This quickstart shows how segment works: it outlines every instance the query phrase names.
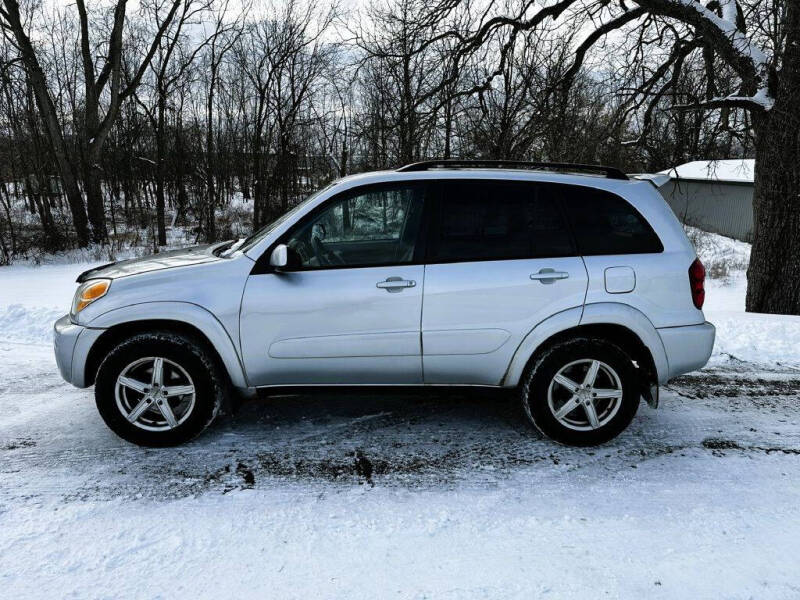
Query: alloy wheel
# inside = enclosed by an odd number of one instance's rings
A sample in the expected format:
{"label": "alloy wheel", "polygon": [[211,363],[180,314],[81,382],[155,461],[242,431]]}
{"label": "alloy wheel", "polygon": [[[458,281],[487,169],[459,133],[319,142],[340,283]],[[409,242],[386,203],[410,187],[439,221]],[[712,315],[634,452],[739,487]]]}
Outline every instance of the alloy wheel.
{"label": "alloy wheel", "polygon": [[148,431],[162,431],[174,429],[187,420],[194,409],[196,396],[194,383],[186,370],[174,361],[161,357],[145,357],[128,364],[120,373],[116,380],[115,393],[117,407],[125,418],[135,426]]}
{"label": "alloy wheel", "polygon": [[551,380],[548,389],[548,405],[553,415],[559,423],[570,429],[578,431],[590,431],[604,426],[612,420],[622,405],[623,392],[621,379],[614,369],[604,362],[593,359],[581,359],[569,363],[560,369]]}

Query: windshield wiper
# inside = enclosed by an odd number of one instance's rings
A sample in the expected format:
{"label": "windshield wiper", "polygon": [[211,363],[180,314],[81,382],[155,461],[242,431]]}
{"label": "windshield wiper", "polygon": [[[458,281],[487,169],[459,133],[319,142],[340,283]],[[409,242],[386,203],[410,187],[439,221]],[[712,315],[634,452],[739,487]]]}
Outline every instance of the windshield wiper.
{"label": "windshield wiper", "polygon": [[245,241],[245,238],[241,238],[239,239],[230,241],[225,243],[219,247],[214,249],[213,254],[220,257],[225,257],[230,256],[233,252],[241,247]]}
{"label": "windshield wiper", "polygon": [[229,248],[233,245],[236,240],[230,240],[230,241],[223,243],[217,247],[213,249],[212,254],[216,256],[220,256],[222,252],[226,251]]}

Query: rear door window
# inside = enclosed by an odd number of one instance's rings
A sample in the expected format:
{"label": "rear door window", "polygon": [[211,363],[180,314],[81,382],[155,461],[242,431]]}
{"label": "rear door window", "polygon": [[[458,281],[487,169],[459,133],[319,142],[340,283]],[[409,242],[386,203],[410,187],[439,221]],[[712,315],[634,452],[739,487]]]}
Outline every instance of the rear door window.
{"label": "rear door window", "polygon": [[433,224],[427,262],[456,262],[573,256],[575,252],[565,219],[558,205],[558,198],[552,187],[525,182],[485,181],[479,180],[452,180],[440,182],[440,199]]}
{"label": "rear door window", "polygon": [[657,253],[664,251],[660,240],[644,217],[629,203],[621,197],[603,190],[587,187],[561,185],[565,211],[569,219],[581,255],[601,255]]}

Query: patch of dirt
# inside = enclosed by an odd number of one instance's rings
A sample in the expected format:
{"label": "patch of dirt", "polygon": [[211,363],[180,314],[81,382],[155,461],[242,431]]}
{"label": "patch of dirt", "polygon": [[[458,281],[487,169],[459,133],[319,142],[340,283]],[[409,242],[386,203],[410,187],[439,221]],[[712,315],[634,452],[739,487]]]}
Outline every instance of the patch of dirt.
{"label": "patch of dirt", "polygon": [[746,452],[760,452],[768,454],[777,453],[788,455],[800,455],[800,448],[791,448],[775,446],[744,445],[732,440],[719,438],[707,438],[702,441],[702,446],[707,449],[710,449],[715,456],[724,456],[724,450],[734,450]]}
{"label": "patch of dirt", "polygon": [[781,396],[800,396],[800,379],[793,378],[781,379],[770,379],[758,377],[741,377],[703,372],[700,374],[681,376],[670,381],[667,388],[689,398],[705,398],[714,397],[733,398],[744,397],[755,398]]}
{"label": "patch of dirt", "polygon": [[237,474],[241,477],[246,487],[252,487],[255,483],[255,476],[252,470],[245,463],[239,462],[236,469]]}
{"label": "patch of dirt", "polygon": [[702,446],[705,448],[714,450],[737,449],[743,449],[737,442],[730,440],[715,438],[707,438],[702,441]]}
{"label": "patch of dirt", "polygon": [[15,450],[21,448],[28,448],[36,446],[36,442],[29,438],[20,438],[18,439],[13,439],[0,445],[0,450],[6,451]]}

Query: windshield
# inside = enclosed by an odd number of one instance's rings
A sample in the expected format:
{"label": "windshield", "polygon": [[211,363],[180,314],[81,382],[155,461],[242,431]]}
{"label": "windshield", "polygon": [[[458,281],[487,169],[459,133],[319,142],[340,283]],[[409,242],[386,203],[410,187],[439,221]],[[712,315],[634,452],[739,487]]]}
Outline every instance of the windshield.
{"label": "windshield", "polygon": [[257,244],[280,225],[286,221],[305,206],[334,185],[335,181],[312,194],[288,211],[271,222],[263,226],[246,239],[236,248],[242,252],[246,252]]}

